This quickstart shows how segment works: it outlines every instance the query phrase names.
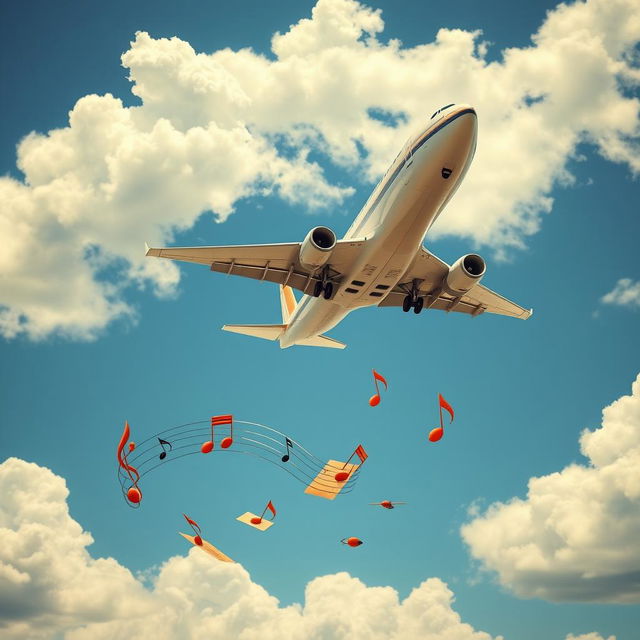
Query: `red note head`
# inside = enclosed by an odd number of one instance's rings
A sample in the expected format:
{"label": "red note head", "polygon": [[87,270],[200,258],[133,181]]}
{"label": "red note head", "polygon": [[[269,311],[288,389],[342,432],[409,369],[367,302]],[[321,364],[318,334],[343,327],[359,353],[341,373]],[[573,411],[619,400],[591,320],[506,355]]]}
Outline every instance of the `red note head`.
{"label": "red note head", "polygon": [[128,448],[129,446],[129,452],[132,452],[135,448],[135,442],[129,442]]}
{"label": "red note head", "polygon": [[383,508],[390,509],[394,508],[393,507],[393,505],[391,501],[385,500],[380,503],[380,504]]}
{"label": "red note head", "polygon": [[212,451],[214,447],[214,445],[213,441],[208,441],[204,443],[203,443],[201,447],[201,452],[206,454]]}
{"label": "red note head", "polygon": [[369,403],[371,407],[377,406],[380,402],[380,396],[379,394],[375,394],[369,399]]}
{"label": "red note head", "polygon": [[127,493],[127,497],[129,501],[136,504],[140,503],[141,499],[142,499],[142,495],[139,489],[135,487],[131,487]]}
{"label": "red note head", "polygon": [[336,473],[334,477],[336,482],[341,482],[339,483],[346,481],[349,476],[349,473],[344,471],[339,471],[341,472]]}
{"label": "red note head", "polygon": [[346,540],[346,544],[347,544],[352,547],[356,547],[362,545],[363,541],[355,537],[351,537]]}
{"label": "red note head", "polygon": [[193,540],[194,543],[199,546],[202,546],[203,544],[202,538],[200,536],[196,535]]}
{"label": "red note head", "polygon": [[220,444],[221,448],[225,449],[230,447],[233,443],[233,438],[231,437],[225,437],[221,442]]}
{"label": "red note head", "polygon": [[258,517],[254,517],[250,519],[251,524],[257,525],[261,524],[262,520],[262,518]]}
{"label": "red note head", "polygon": [[428,437],[431,442],[436,442],[442,438],[444,432],[442,428],[443,427],[439,427],[435,428],[430,432]]}

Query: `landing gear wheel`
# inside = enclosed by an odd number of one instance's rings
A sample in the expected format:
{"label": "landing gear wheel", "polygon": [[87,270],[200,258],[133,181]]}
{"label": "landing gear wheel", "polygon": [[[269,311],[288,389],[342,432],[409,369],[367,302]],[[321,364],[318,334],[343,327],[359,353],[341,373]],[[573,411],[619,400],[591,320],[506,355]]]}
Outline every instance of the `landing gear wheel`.
{"label": "landing gear wheel", "polygon": [[412,300],[410,295],[408,295],[404,298],[402,306],[403,312],[409,312],[412,306]]}
{"label": "landing gear wheel", "polygon": [[323,285],[321,281],[317,281],[314,286],[313,295],[315,297],[319,297],[323,290]]}
{"label": "landing gear wheel", "polygon": [[324,297],[327,301],[331,298],[333,291],[333,285],[330,281],[324,285]]}
{"label": "landing gear wheel", "polygon": [[424,305],[424,298],[420,297],[418,297],[413,305],[415,314],[419,314],[422,310]]}

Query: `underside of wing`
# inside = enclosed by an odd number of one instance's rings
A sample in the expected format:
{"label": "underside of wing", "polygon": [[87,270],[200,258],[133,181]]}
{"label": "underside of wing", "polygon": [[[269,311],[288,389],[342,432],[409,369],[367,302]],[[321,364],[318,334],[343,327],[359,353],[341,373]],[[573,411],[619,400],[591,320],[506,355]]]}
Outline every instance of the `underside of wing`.
{"label": "underside of wing", "polygon": [[424,298],[424,309],[428,308],[465,313],[474,316],[487,312],[523,319],[529,318],[533,313],[532,309],[526,309],[496,293],[480,284],[477,284],[464,294],[456,294],[448,290],[445,283],[450,266],[426,250],[422,248],[416,257],[415,261],[396,287],[382,300],[379,306],[395,306],[402,307],[404,299],[411,290],[411,286],[417,286],[417,293]]}
{"label": "underside of wing", "polygon": [[[191,247],[147,248],[146,255],[180,261],[191,262],[207,265],[212,271],[272,282],[292,287],[306,294],[312,292],[317,281],[321,279],[321,268],[310,269],[300,264],[299,258],[301,243],[281,243],[282,244]],[[329,281],[339,285],[343,275],[355,260],[365,240],[337,241],[327,264],[326,276]]]}

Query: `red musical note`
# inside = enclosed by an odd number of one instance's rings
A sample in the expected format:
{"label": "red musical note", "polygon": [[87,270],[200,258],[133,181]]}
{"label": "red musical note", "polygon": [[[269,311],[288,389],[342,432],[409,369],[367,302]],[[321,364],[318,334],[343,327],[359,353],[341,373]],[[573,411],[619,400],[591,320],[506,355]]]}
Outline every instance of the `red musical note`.
{"label": "red musical note", "polygon": [[201,536],[201,530],[198,524],[187,516],[184,513],[183,515],[191,527],[195,534],[194,539],[194,543],[199,546],[203,546],[203,542]]}
{"label": "red musical note", "polygon": [[[343,470],[356,454],[360,459],[360,463],[357,468],[361,466],[368,457],[368,455],[362,445],[358,445],[358,446],[345,463],[343,464]],[[350,474],[350,472],[340,471],[335,474],[334,478],[336,482],[342,482],[346,481]]]}
{"label": "red musical note", "polygon": [[[123,450],[129,438],[130,432],[130,428],[126,420],[123,433],[117,449],[117,457],[119,464],[127,473],[131,481],[132,485],[127,492],[127,499],[132,503],[137,504],[141,502],[142,494],[137,484],[140,479],[138,471],[133,466],[129,465],[126,459],[126,453],[123,457]],[[129,442],[128,447],[130,454],[135,448],[135,442]]]}
{"label": "red musical note", "polygon": [[369,402],[370,406],[377,406],[380,402],[381,398],[379,389],[378,385],[378,381],[383,382],[386,391],[388,388],[387,382],[383,376],[379,374],[374,370],[372,370],[373,372],[374,381],[376,389],[376,393],[370,398]]}
{"label": "red musical note", "polygon": [[362,541],[356,537],[348,537],[350,538],[345,538],[341,540],[341,543],[352,547],[356,547],[362,545],[364,541]]}
{"label": "red musical note", "polygon": [[261,524],[263,517],[268,508],[272,512],[273,516],[270,520],[274,520],[276,515],[276,511],[273,504],[270,500],[267,504],[260,517],[254,517],[250,519],[251,524],[257,525]]}
{"label": "red musical note", "polygon": [[450,404],[445,400],[441,394],[438,394],[439,403],[440,421],[440,427],[434,428],[429,434],[428,439],[432,442],[436,442],[442,438],[444,433],[444,427],[443,422],[442,409],[445,409],[450,415],[450,425],[454,419],[454,411]]}
{"label": "red musical note", "polygon": [[233,415],[220,415],[211,417],[211,440],[203,443],[201,447],[201,452],[206,454],[212,451],[214,447],[214,427],[229,424],[230,426],[230,435],[222,439],[219,446],[224,449],[229,448],[233,443]]}

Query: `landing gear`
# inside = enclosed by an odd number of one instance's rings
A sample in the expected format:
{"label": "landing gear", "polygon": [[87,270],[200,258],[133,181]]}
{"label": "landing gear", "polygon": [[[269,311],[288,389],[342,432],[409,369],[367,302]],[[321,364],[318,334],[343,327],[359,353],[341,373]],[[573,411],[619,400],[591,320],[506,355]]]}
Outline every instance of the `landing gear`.
{"label": "landing gear", "polygon": [[322,279],[317,281],[314,286],[313,292],[313,296],[317,298],[322,294],[324,298],[328,300],[332,297],[333,291],[333,283],[328,280],[328,275],[325,269],[322,274]]}
{"label": "landing gear", "polygon": [[405,313],[411,311],[409,310],[413,307],[415,314],[419,314],[422,310],[424,306],[424,298],[418,295],[419,290],[418,286],[420,281],[414,281],[412,288],[410,293],[406,295],[403,301],[402,308]]}

